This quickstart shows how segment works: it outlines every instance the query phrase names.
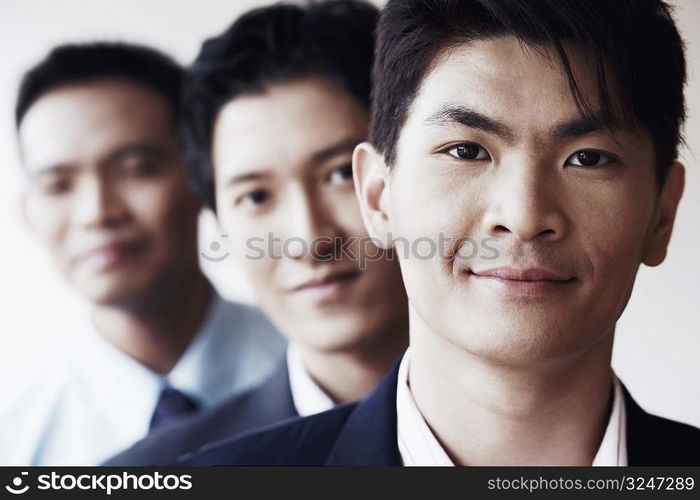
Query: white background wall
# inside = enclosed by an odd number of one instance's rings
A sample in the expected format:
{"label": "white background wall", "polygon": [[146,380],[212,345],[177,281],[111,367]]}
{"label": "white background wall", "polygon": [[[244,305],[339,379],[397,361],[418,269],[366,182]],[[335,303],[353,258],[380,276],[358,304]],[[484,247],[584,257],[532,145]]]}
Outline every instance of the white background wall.
{"label": "white background wall", "polygon": [[[84,313],[82,304],[57,277],[48,259],[23,226],[17,202],[23,185],[16,147],[12,116],[15,95],[21,74],[44,55],[49,48],[58,43],[109,39],[141,42],[162,49],[184,63],[191,61],[204,38],[219,33],[242,11],[265,2],[256,0],[0,0],[0,180],[0,366],[0,391],[17,385],[25,373],[49,355],[59,355],[63,340],[79,327]],[[700,148],[700,10],[700,0],[675,0],[677,20],[687,41],[690,70],[690,83],[687,92],[690,116],[686,131],[689,148],[684,150],[683,157],[688,168],[687,184],[667,262],[658,268],[641,270],[632,299],[619,325],[614,355],[614,367],[641,404],[649,410],[700,426],[700,268],[697,257],[700,252],[700,235],[697,220],[700,215],[700,173],[696,165]],[[247,286],[229,260],[204,268],[225,295],[250,301]],[[213,255],[210,245],[220,240],[211,220],[205,218],[200,242],[203,250]]]}

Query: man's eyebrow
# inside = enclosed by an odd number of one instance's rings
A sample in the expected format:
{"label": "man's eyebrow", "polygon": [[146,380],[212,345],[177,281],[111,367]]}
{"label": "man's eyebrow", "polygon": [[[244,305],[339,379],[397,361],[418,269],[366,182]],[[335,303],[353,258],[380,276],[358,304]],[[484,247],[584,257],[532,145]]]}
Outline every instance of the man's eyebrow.
{"label": "man's eyebrow", "polygon": [[[110,163],[118,162],[128,156],[135,155],[150,157],[160,157],[166,154],[167,150],[165,146],[149,142],[126,144],[117,148],[108,154],[104,160],[105,162]],[[68,163],[56,163],[58,164],[45,165],[35,169],[27,169],[28,177],[33,178],[38,176],[55,175],[62,174],[76,169],[76,165]]]}
{"label": "man's eyebrow", "polygon": [[443,106],[428,118],[424,121],[430,125],[445,125],[458,124],[485,132],[497,135],[512,143],[515,135],[505,124],[465,105],[452,105],[448,104]]}
{"label": "man's eyebrow", "polygon": [[560,140],[571,139],[577,138],[589,134],[602,131],[606,131],[613,132],[621,130],[627,130],[629,127],[622,126],[619,120],[607,121],[599,114],[595,114],[588,116],[584,116],[568,121],[557,124],[552,127],[551,135]]}
{"label": "man's eyebrow", "polygon": [[164,156],[167,150],[165,146],[156,143],[148,142],[143,142],[139,143],[134,143],[121,146],[109,153],[105,160],[108,162],[116,162],[133,155],[137,156],[154,157],[159,157]]}
{"label": "man's eyebrow", "polygon": [[76,167],[72,165],[68,164],[56,164],[52,165],[49,165],[34,169],[26,169],[27,176],[32,179],[39,177],[44,177],[52,175],[61,175],[73,171]]}
{"label": "man's eyebrow", "polygon": [[[356,145],[366,139],[362,138],[354,138],[352,139],[342,139],[336,143],[312,153],[309,160],[310,165],[323,162],[339,154],[348,153],[352,153]],[[229,188],[239,183],[264,179],[272,177],[274,173],[264,170],[257,170],[234,175],[224,181],[224,185]]]}
{"label": "man's eyebrow", "polygon": [[313,153],[311,160],[312,163],[319,163],[329,159],[339,154],[348,153],[352,153],[356,145],[364,141],[366,138],[354,138],[350,139],[343,139],[338,142]]}
{"label": "man's eyebrow", "polygon": [[268,178],[272,177],[272,173],[268,171],[252,171],[234,175],[227,179],[224,184],[227,189],[237,184],[245,182],[259,180]]}

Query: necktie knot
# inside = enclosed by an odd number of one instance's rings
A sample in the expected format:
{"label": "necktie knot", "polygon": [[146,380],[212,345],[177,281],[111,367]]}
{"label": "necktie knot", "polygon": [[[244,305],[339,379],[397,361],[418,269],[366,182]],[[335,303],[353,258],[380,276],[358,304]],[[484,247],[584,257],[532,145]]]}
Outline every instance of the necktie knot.
{"label": "necktie knot", "polygon": [[166,421],[176,417],[181,416],[195,412],[198,408],[198,404],[192,399],[183,393],[170,387],[165,387],[162,391],[153,413],[150,423],[151,430]]}

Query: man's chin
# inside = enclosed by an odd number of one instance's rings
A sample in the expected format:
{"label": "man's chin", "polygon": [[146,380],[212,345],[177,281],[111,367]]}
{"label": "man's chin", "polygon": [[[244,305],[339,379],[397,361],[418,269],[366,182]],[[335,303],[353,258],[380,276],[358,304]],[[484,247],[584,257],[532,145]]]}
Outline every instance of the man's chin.
{"label": "man's chin", "polygon": [[92,304],[107,307],[116,307],[121,308],[131,306],[139,302],[142,297],[146,295],[144,287],[138,285],[132,280],[107,280],[95,278],[89,282],[80,283],[75,285],[75,288],[79,294]]}
{"label": "man's chin", "polygon": [[565,329],[542,325],[538,328],[534,324],[505,326],[501,323],[490,327],[486,325],[468,330],[472,333],[465,337],[463,332],[454,332],[453,342],[466,351],[490,364],[523,368],[532,367],[542,367],[550,362],[554,363],[575,357],[595,343],[595,339],[586,338],[584,334],[576,335],[576,330],[571,328]]}
{"label": "man's chin", "polygon": [[289,332],[290,337],[302,338],[304,343],[312,346],[317,350],[331,353],[346,352],[361,348],[378,341],[378,335],[373,325],[368,325],[359,318],[351,315],[336,317],[330,317],[321,315],[315,317],[309,322],[309,318],[296,322],[295,327],[299,332],[298,337]]}

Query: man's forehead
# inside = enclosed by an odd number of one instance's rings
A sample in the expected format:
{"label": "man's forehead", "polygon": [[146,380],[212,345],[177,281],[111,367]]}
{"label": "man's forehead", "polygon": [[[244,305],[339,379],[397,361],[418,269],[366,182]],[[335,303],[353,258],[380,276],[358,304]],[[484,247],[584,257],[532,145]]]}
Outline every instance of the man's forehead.
{"label": "man's forehead", "polygon": [[131,103],[131,109],[124,108],[125,95],[91,92],[95,88],[74,86],[62,88],[48,93],[37,100],[28,111],[19,129],[19,144],[25,164],[30,170],[49,168],[59,164],[71,164],[86,161],[94,161],[130,144],[143,143],[161,143],[176,139],[176,133],[169,117],[163,115],[158,103],[151,108],[144,99]]}
{"label": "man's forehead", "polygon": [[[564,69],[551,49],[529,46],[512,36],[463,43],[443,50],[435,58],[422,82],[410,109],[408,119],[430,123],[431,119],[446,109],[463,107],[474,110],[513,124],[538,122],[548,127],[585,118],[589,123],[603,121],[610,127],[622,126],[627,120],[606,115],[600,109],[597,82],[585,51],[570,48],[570,58],[578,86],[585,103],[585,107],[576,101]],[[620,117],[624,114],[619,110],[611,110]]]}
{"label": "man's forehead", "polygon": [[[537,52],[525,46],[514,37],[502,37],[493,39],[468,42],[444,49],[434,59],[420,86],[419,97],[423,94],[427,94],[432,98],[437,94],[455,96],[469,94],[472,99],[476,98],[486,100],[506,97],[512,99],[520,97],[545,96],[549,99],[566,97],[566,101],[572,101],[566,76],[560,66],[553,61],[551,56],[545,52]],[[589,87],[593,80],[584,77],[581,82],[584,90],[595,90]]]}
{"label": "man's forehead", "polygon": [[368,117],[365,110],[348,95],[327,84],[323,79],[312,78],[293,81],[273,86],[266,93],[245,95],[228,102],[219,113],[215,122],[213,151],[215,165],[232,177],[246,176],[253,171],[278,172],[289,176],[300,171],[313,170],[320,164],[341,154],[351,154],[355,145],[366,138]]}

